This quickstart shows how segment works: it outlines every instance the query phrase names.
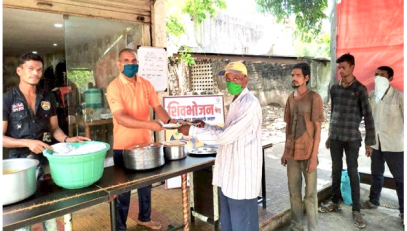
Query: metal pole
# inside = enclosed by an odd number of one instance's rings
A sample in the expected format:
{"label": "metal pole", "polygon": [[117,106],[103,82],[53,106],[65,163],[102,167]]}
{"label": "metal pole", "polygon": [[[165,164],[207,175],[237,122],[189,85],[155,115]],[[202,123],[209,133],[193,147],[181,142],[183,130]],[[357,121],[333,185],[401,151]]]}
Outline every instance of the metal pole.
{"label": "metal pole", "polygon": [[330,97],[331,97],[329,93],[330,88],[333,84],[337,82],[336,58],[337,48],[337,1],[335,0],[329,0],[328,2],[329,18],[331,26],[330,33],[330,64],[331,74],[330,83],[328,88],[328,92],[327,103],[330,101]]}
{"label": "metal pole", "polygon": [[110,204],[110,213],[111,217],[110,215],[111,221],[111,230],[113,231],[117,231],[117,216],[116,207],[117,201],[117,197],[111,201]]}
{"label": "metal pole", "polygon": [[263,157],[262,172],[262,195],[263,199],[262,202],[262,206],[263,208],[267,208],[266,193],[266,187],[265,170],[265,150],[263,147],[262,152],[263,156],[262,159]]}

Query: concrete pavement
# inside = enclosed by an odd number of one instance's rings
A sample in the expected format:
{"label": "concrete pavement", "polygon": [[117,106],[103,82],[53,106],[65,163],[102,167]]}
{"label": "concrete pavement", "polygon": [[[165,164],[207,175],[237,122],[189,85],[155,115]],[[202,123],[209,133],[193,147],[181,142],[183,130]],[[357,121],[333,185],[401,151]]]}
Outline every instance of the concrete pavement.
{"label": "concrete pavement", "polygon": [[[267,210],[275,211],[279,211],[273,218],[264,223],[261,222],[261,230],[285,230],[289,225],[289,199],[286,172],[286,168],[280,165],[280,161],[284,148],[284,143],[278,143],[266,151],[266,170],[268,198],[268,206]],[[363,230],[383,230],[390,231],[403,230],[399,216],[397,195],[395,190],[383,189],[382,193],[381,202],[382,206],[374,210],[362,210],[367,221],[367,227]],[[353,225],[350,206],[341,203],[342,211],[337,213],[319,214],[318,226],[318,230],[333,230],[337,231],[360,230]],[[324,191],[330,191],[331,177],[331,160],[329,151],[324,146],[327,135],[327,133],[323,131],[319,152],[318,181],[318,190],[329,189]],[[364,155],[364,146],[362,146],[359,155],[359,169],[370,169],[370,159]],[[365,184],[361,184],[361,200],[368,200],[370,185]],[[346,169],[346,162],[344,158],[344,169]],[[306,227],[306,218],[304,221],[304,227]],[[386,173],[390,172],[386,166]],[[330,200],[325,200],[325,203]]]}

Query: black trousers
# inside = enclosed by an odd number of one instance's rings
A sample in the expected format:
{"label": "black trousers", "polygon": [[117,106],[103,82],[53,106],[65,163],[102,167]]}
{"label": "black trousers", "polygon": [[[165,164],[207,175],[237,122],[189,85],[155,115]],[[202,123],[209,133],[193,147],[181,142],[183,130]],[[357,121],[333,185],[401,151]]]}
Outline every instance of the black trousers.
{"label": "black trousers", "polygon": [[[138,220],[145,222],[150,221],[151,211],[151,185],[145,187],[137,189],[138,190],[139,208]],[[117,203],[116,207],[117,211],[117,222],[119,231],[125,231],[127,226],[126,225],[127,218],[129,209],[130,203],[131,192],[125,192],[117,196]],[[124,168],[124,162],[122,152],[123,154],[123,150],[114,150],[114,165]]]}
{"label": "black trousers", "polygon": [[381,192],[383,185],[384,179],[383,175],[385,170],[385,162],[386,162],[393,177],[395,182],[396,190],[398,196],[399,206],[400,213],[404,213],[404,152],[384,152],[380,150],[382,149],[377,150],[373,149],[373,152],[371,158],[371,170],[372,178],[370,192],[370,202],[378,206],[380,205],[380,198]]}
{"label": "black trousers", "polygon": [[343,159],[343,152],[345,151],[348,174],[350,179],[351,190],[352,194],[352,211],[356,211],[360,212],[360,184],[358,176],[358,161],[359,151],[361,144],[361,140],[355,141],[342,141],[330,139],[330,150],[332,162],[332,203],[339,203],[341,196],[340,186],[341,182],[341,174],[343,166],[342,157]]}

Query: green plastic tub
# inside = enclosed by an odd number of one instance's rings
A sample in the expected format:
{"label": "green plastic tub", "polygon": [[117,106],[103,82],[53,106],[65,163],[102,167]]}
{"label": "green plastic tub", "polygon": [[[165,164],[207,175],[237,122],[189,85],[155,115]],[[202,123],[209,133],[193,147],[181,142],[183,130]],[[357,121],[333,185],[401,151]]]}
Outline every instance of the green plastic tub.
{"label": "green plastic tub", "polygon": [[110,149],[110,145],[106,143],[102,142],[94,141],[87,141],[82,143],[70,143],[70,145],[76,148],[82,145],[89,143],[102,143],[106,145],[106,148],[100,151],[92,153],[81,155],[53,155],[52,150],[45,149],[43,153],[44,155],[48,159],[50,167],[52,179],[59,186],[68,189],[74,189],[83,188],[91,185],[100,179],[103,173],[104,169],[104,162],[107,151]]}

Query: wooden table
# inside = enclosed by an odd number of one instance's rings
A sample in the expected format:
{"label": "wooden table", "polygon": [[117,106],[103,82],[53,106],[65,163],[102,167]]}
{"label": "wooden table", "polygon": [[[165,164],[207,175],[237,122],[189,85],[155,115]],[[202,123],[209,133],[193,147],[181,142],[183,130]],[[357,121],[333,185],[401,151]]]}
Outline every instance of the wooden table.
{"label": "wooden table", "polygon": [[[170,178],[181,175],[183,179],[184,186],[186,187],[186,173],[192,172],[198,170],[204,169],[213,165],[215,161],[215,157],[195,157],[189,156],[186,158],[181,160],[171,161],[167,162],[164,166],[156,169],[145,171],[135,171],[127,170],[114,166],[106,168],[102,177],[97,183],[97,185],[103,188],[108,188],[107,192],[110,197],[116,195],[150,185],[154,183],[163,181]],[[116,225],[117,217],[116,210],[117,198],[110,202],[111,218],[111,230],[116,231],[117,229],[117,223]],[[187,190],[182,187],[183,195],[183,199],[185,199]],[[184,215],[189,216],[189,212],[184,210]],[[188,204],[182,205],[188,210]],[[127,182],[132,182],[134,183],[123,185]],[[185,223],[185,218],[184,221],[184,225],[189,225]]]}
{"label": "wooden table", "polygon": [[[14,230],[23,227],[32,225],[39,222],[62,216],[66,214],[104,202],[108,202],[108,195],[106,191],[92,192],[101,188],[95,185],[93,185],[85,188],[72,190],[68,189],[64,189],[58,186],[51,180],[39,181],[37,190],[34,195],[20,202],[14,204],[3,206],[3,231]],[[53,200],[58,200],[57,202],[45,204]],[[36,204],[39,207],[28,209]],[[65,198],[69,198],[71,199],[60,200]]]}
{"label": "wooden table", "polygon": [[[73,126],[75,125],[79,125],[84,127],[85,129],[85,135],[87,138],[91,138],[91,132],[90,128],[93,126],[102,126],[102,129],[106,130],[106,125],[112,124],[113,123],[113,119],[93,120],[92,121],[88,119],[87,121],[83,121],[81,117],[78,117],[79,121],[75,122],[76,123],[69,124],[69,135],[70,137],[74,136],[73,131]],[[101,139],[102,141],[106,141],[106,132],[104,132],[100,135],[102,135]]]}
{"label": "wooden table", "polygon": [[[77,211],[103,202],[107,202],[109,197],[115,195],[135,189],[139,188],[177,176],[182,175],[185,189],[186,187],[186,173],[210,167],[214,164],[216,158],[210,157],[193,157],[189,156],[181,160],[167,162],[164,166],[152,170],[144,171],[135,171],[127,170],[114,166],[105,168],[104,173],[101,179],[93,185],[86,188],[73,190],[64,189],[56,185],[50,180],[40,182],[36,193],[28,199],[11,205],[3,206],[3,229],[7,231],[27,226]],[[112,230],[117,230],[116,219],[116,207],[117,199],[110,202],[111,222]],[[183,189],[183,197],[187,198],[186,190]],[[187,211],[183,211],[185,215],[190,213]],[[54,200],[56,203],[49,203]],[[31,209],[33,205],[38,205]]]}

